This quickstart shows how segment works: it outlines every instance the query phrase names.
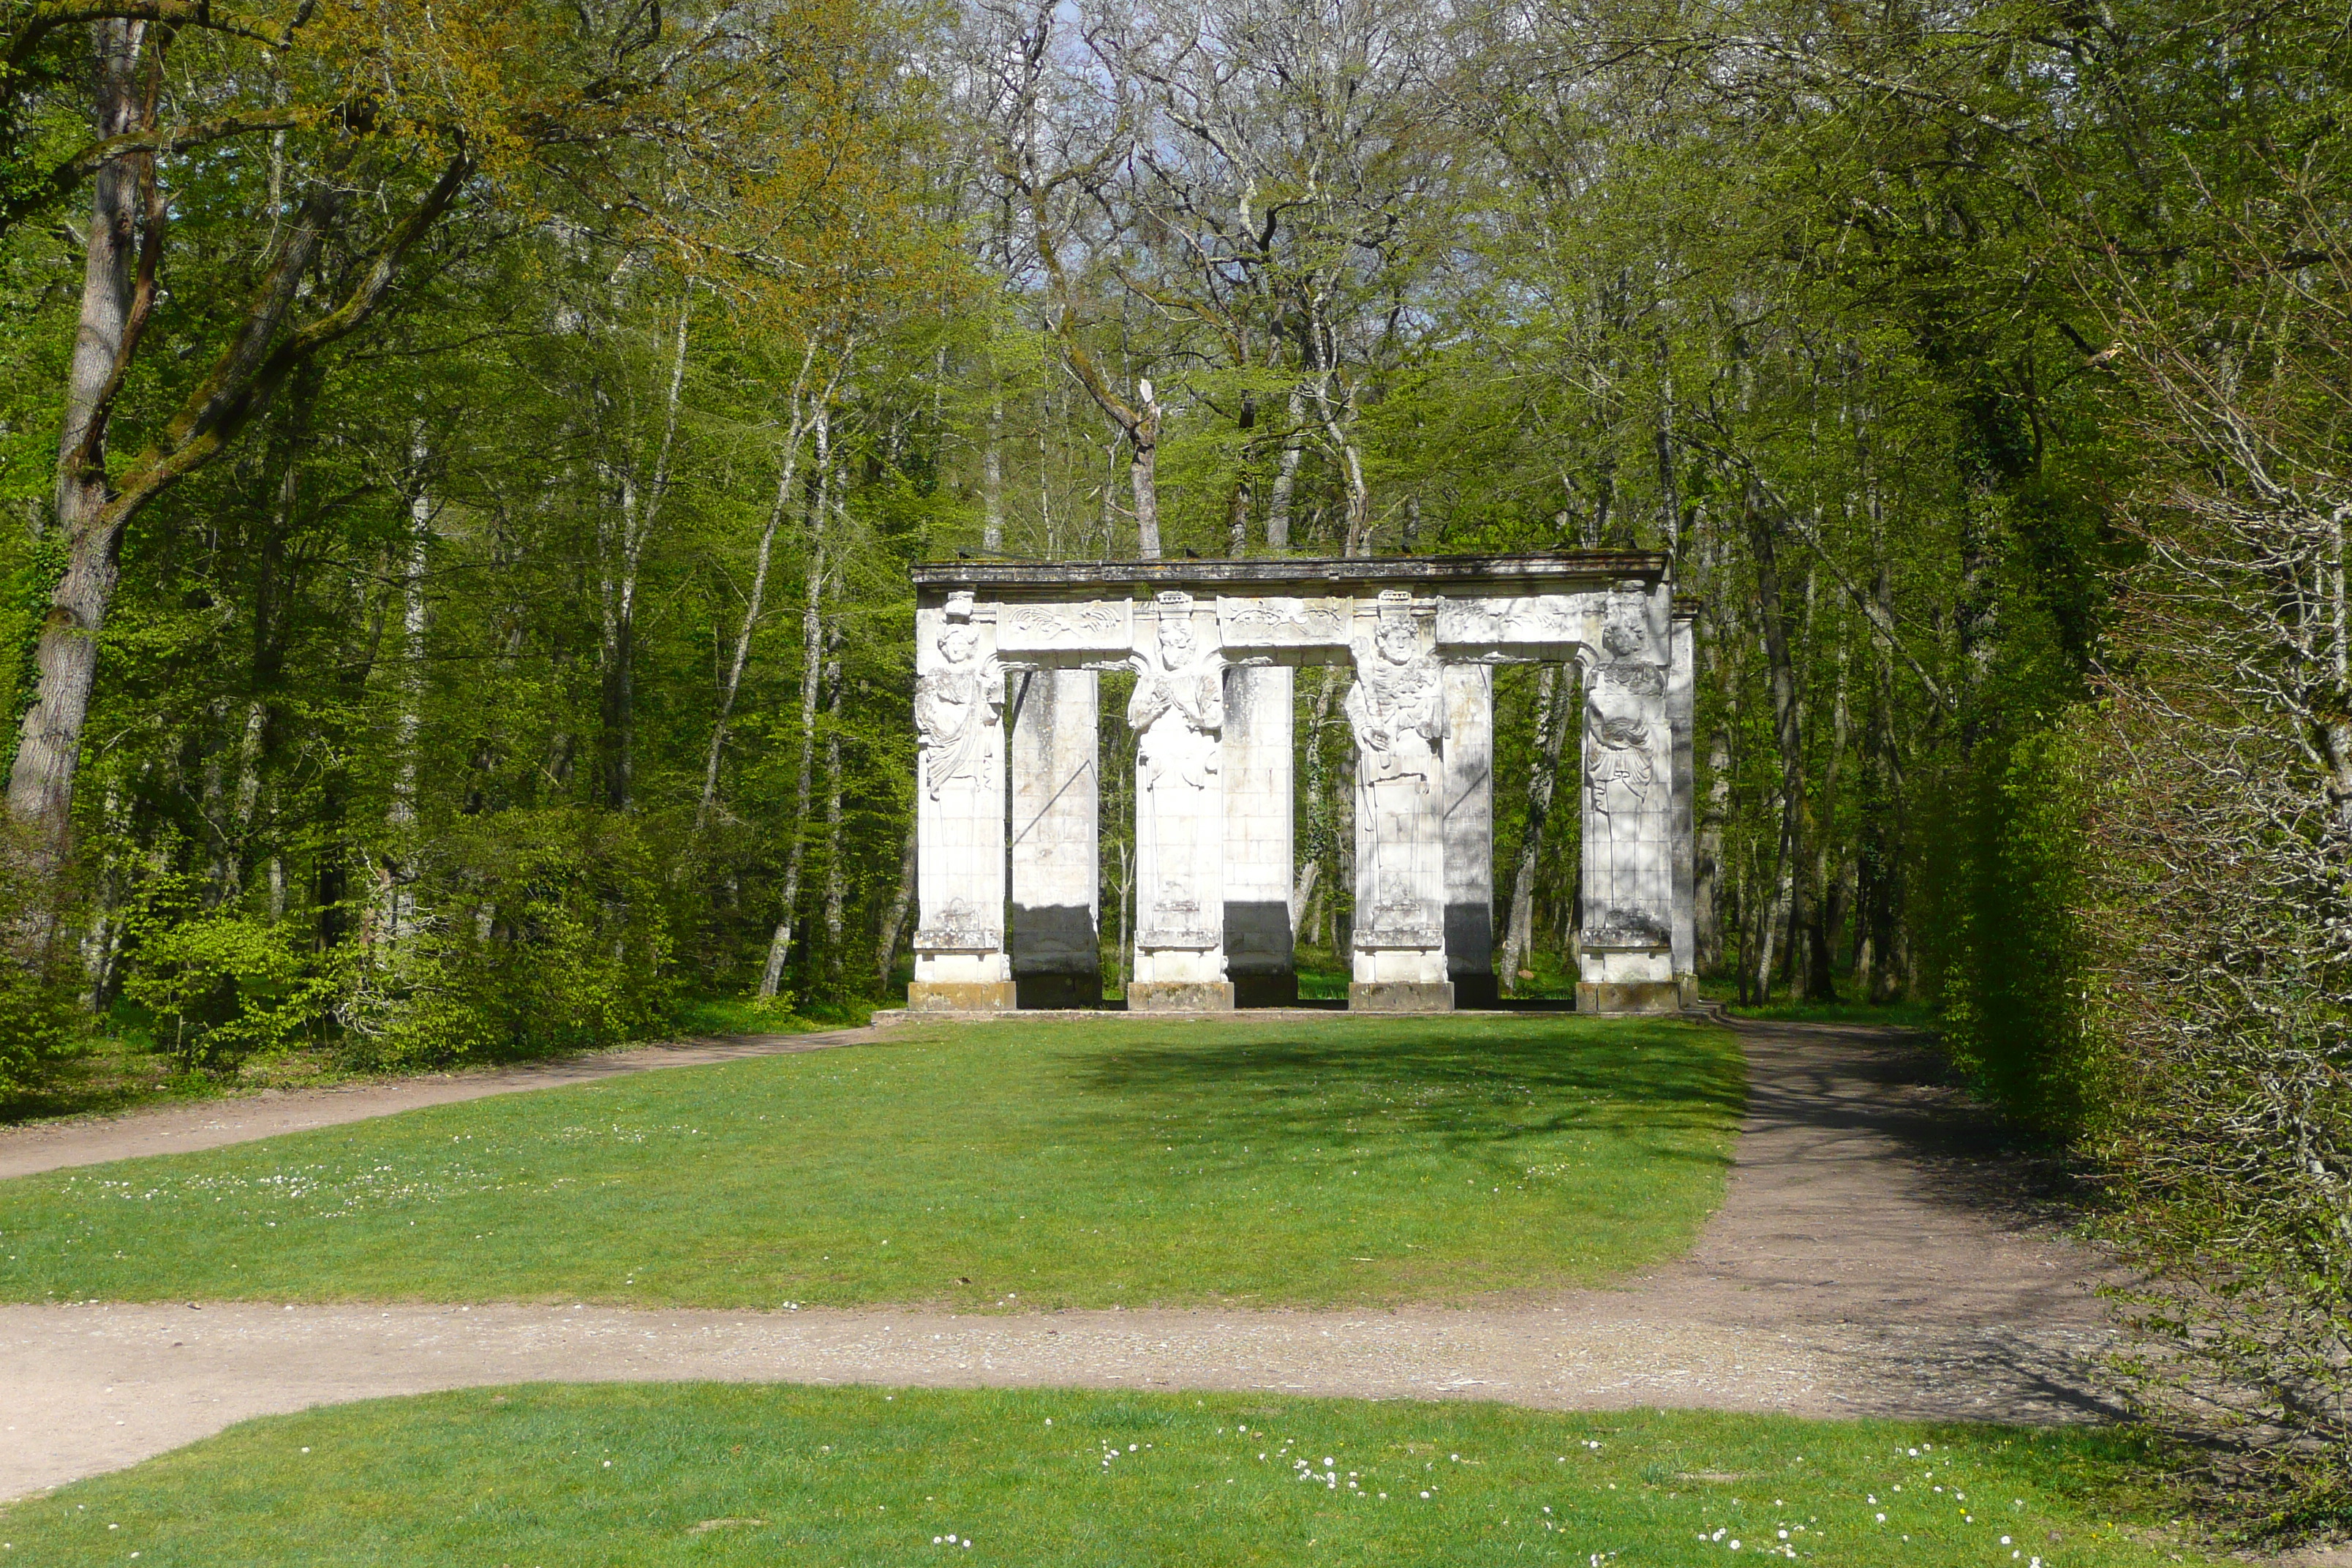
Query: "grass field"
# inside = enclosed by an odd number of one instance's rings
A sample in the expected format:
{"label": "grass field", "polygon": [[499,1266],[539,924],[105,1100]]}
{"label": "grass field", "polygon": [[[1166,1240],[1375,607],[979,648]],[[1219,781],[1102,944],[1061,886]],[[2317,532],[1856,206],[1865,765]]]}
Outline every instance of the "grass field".
{"label": "grass field", "polygon": [[1491,1405],[1011,1391],[607,1384],[478,1390],[263,1418],[129,1470],[0,1509],[6,1562],[192,1568],[236,1564],[505,1564],[511,1568],[730,1563],[1121,1565],[1604,1563],[1624,1568],[1769,1557],[1847,1568],[2014,1564],[2095,1568],[2206,1561],[2168,1538],[2150,1501],[2122,1488],[2134,1450],[2112,1434],[1683,1414],[1559,1415]]}
{"label": "grass field", "polygon": [[0,1184],[0,1299],[517,1300],[742,1306],[927,1301],[1011,1309],[1201,1302],[1270,1305],[1461,1300],[1485,1292],[1591,1283],[1679,1252],[1719,1200],[1743,1088],[1737,1046],[1725,1033],[1676,1021],[1592,1020],[1557,1015],[1512,1018],[1043,1022],[904,1029],[875,1044],[494,1098],[195,1154],[128,1162]]}

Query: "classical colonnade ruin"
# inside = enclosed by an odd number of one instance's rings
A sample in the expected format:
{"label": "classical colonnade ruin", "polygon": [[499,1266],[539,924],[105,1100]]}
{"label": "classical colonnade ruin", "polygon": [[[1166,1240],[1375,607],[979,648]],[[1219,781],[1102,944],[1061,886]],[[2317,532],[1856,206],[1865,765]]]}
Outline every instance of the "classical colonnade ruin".
{"label": "classical colonnade ruin", "polygon": [[1210,1010],[1294,1001],[1294,683],[1299,666],[1340,665],[1352,672],[1343,708],[1357,746],[1351,1009],[1423,1012],[1493,1003],[1493,672],[1497,665],[1555,662],[1577,666],[1583,693],[1579,1008],[1604,1014],[1676,1011],[1692,986],[1691,618],[1675,602],[1667,557],[1630,552],[1519,556],[1051,563],[961,562],[917,565],[918,915],[911,1010],[991,1011],[1100,1001],[1100,672],[1134,672],[1127,719],[1137,738],[1131,1010]]}

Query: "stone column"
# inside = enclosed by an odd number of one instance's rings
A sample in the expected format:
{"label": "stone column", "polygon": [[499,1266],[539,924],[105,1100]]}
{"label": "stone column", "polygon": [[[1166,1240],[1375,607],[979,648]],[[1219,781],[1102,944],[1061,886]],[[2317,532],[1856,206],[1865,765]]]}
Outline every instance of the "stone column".
{"label": "stone column", "polygon": [[1248,1006],[1290,1005],[1298,999],[1290,900],[1294,875],[1294,671],[1286,666],[1229,667],[1225,674],[1222,763],[1225,829],[1223,870],[1224,956],[1238,1005]]}
{"label": "stone column", "polygon": [[1444,1011],[1454,1005],[1454,987],[1446,976],[1444,923],[1446,886],[1444,844],[1444,774],[1447,710],[1443,668],[1434,656],[1433,618],[1415,615],[1409,591],[1391,589],[1360,609],[1353,647],[1358,676],[1345,700],[1358,746],[1356,815],[1357,878],[1350,1009],[1375,1011]]}
{"label": "stone column", "polygon": [[1225,826],[1221,750],[1225,673],[1214,615],[1196,608],[1190,595],[1168,590],[1157,595],[1148,634],[1138,626],[1137,683],[1128,711],[1129,725],[1139,735],[1136,769],[1137,930],[1128,1005],[1133,1011],[1230,1010],[1235,994],[1225,969],[1222,868]]}
{"label": "stone column", "polygon": [[1004,939],[1005,773],[1003,737],[1003,674],[994,653],[994,624],[981,617],[969,593],[955,593],[940,606],[918,609],[915,716],[919,736],[917,788],[919,925],[914,939],[915,973],[908,1005],[917,1011],[995,1011],[1016,1005]]}
{"label": "stone column", "polygon": [[1447,664],[1444,668],[1448,731],[1444,745],[1444,950],[1456,1007],[1487,1008],[1497,1005],[1499,990],[1493,965],[1493,670],[1486,664]]}
{"label": "stone column", "polygon": [[1666,701],[1672,741],[1672,813],[1670,825],[1673,870],[1671,931],[1674,966],[1683,1006],[1696,1006],[1698,1000],[1696,963],[1695,709],[1695,667],[1694,611],[1676,606],[1672,617],[1671,662],[1667,671]]}
{"label": "stone column", "polygon": [[1011,846],[1012,914],[1011,970],[1022,1007],[1096,1006],[1101,1002],[1101,965],[1098,932],[1098,675],[1090,669],[1045,668],[1010,676],[1012,834]]}
{"label": "stone column", "polygon": [[1673,952],[1673,738],[1666,695],[1671,645],[1663,590],[1654,595],[1634,584],[1609,596],[1601,639],[1585,673],[1580,961],[1578,1008],[1597,1013],[1672,1013],[1681,1006]]}

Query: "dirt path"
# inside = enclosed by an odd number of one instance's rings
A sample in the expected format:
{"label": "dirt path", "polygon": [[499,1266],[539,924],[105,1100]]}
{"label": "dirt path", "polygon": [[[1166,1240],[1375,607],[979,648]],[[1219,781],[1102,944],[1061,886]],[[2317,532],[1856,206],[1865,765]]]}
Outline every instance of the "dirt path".
{"label": "dirt path", "polygon": [[865,1027],[814,1033],[690,1040],[596,1053],[554,1062],[426,1075],[323,1089],[273,1090],[215,1100],[0,1129],[0,1179],[145,1155],[188,1152],[314,1128],[371,1119],[412,1109],[602,1079],[643,1071],[813,1050],[873,1040],[878,1033]]}
{"label": "dirt path", "polygon": [[1267,1390],[1316,1394],[1486,1398],[1557,1409],[1673,1405],[1821,1415],[1882,1415],[2032,1421],[2094,1418],[2105,1413],[2084,1363],[2109,1342],[2105,1313],[2087,1292],[2105,1266],[2038,1220],[1989,1127],[1933,1078],[1933,1058],[1912,1044],[1871,1031],[1776,1026],[1745,1027],[1752,1091],[1727,1200],[1688,1258],[1618,1289],[1582,1291],[1471,1310],[1372,1312],[1114,1311],[983,1317],[910,1310],[694,1311],[546,1307],[297,1307],[220,1303],[0,1307],[0,1499],[133,1462],[257,1414],[363,1397],[518,1380],[714,1379]]}

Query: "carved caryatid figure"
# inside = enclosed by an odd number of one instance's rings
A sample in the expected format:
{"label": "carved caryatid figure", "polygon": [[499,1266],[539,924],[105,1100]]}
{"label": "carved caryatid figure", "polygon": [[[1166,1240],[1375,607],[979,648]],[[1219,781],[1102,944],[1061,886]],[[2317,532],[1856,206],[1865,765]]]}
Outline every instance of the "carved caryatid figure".
{"label": "carved caryatid figure", "polygon": [[1430,788],[1438,777],[1436,746],[1447,731],[1440,661],[1421,650],[1415,628],[1406,620],[1384,620],[1374,636],[1375,657],[1361,667],[1343,702],[1360,750],[1360,776],[1366,790],[1379,784],[1412,780],[1421,791]]}
{"label": "carved caryatid figure", "polygon": [[1603,658],[1593,666],[1587,686],[1587,743],[1585,763],[1589,828],[1583,852],[1589,942],[1626,945],[1663,942],[1667,939],[1662,907],[1667,783],[1662,778],[1659,745],[1664,734],[1664,669],[1643,657],[1649,640],[1632,606],[1612,606],[1602,637]]}
{"label": "carved caryatid figure", "polygon": [[939,635],[936,644],[942,664],[921,676],[916,686],[914,713],[920,739],[924,788],[935,801],[948,783],[960,777],[983,781],[993,777],[1002,717],[1001,671],[995,659],[979,658],[979,633],[969,622],[950,620]]}
{"label": "carved caryatid figure", "polygon": [[1218,768],[1223,714],[1223,660],[1218,649],[1196,653],[1192,628],[1187,619],[1171,617],[1160,622],[1158,658],[1130,656],[1139,677],[1128,708],[1128,725],[1138,736],[1139,781],[1148,790],[1179,787],[1198,791],[1205,789]]}
{"label": "carved caryatid figure", "polygon": [[1420,633],[1408,616],[1384,606],[1368,657],[1359,656],[1358,675],[1343,704],[1358,742],[1359,901],[1364,923],[1359,933],[1359,947],[1435,948],[1443,944],[1438,921],[1444,896],[1440,806],[1443,774],[1439,745],[1448,735],[1442,664],[1422,647]]}

